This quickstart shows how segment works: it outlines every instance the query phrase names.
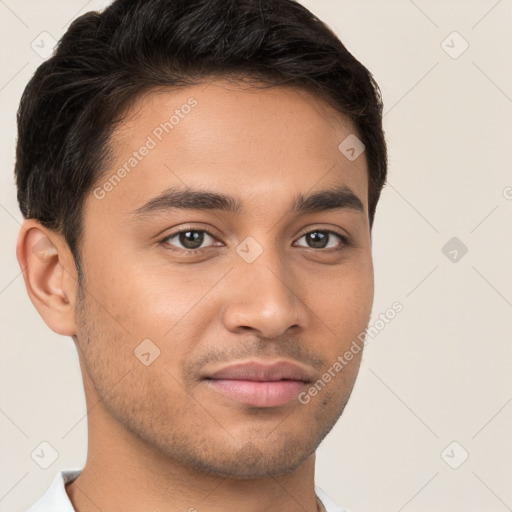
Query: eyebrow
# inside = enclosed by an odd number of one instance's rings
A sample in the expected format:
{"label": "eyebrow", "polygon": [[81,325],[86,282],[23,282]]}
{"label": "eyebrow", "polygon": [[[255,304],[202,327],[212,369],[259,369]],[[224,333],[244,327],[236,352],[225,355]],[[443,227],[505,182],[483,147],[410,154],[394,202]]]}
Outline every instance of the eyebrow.
{"label": "eyebrow", "polygon": [[[176,187],[171,187],[147,202],[132,212],[134,218],[145,217],[149,215],[177,210],[202,210],[223,211],[234,214],[241,214],[243,210],[243,202],[238,198],[221,193],[204,190]],[[364,208],[362,202],[348,186],[344,185],[331,189],[321,190],[307,196],[301,194],[295,197],[289,213],[302,214],[334,210],[353,210],[364,213]]]}

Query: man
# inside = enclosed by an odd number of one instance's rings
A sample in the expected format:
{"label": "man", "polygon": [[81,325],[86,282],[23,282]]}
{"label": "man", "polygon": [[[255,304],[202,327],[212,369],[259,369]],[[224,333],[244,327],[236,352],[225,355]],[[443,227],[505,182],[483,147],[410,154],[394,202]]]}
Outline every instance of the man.
{"label": "man", "polygon": [[[88,12],[73,22],[59,43],[54,55],[40,66],[26,88],[20,105],[16,171],[19,205],[25,218],[18,240],[17,255],[32,302],[52,331],[73,338],[79,355],[87,405],[88,455],[84,469],[59,471],[46,494],[31,507],[30,512],[53,511],[299,511],[341,511],[314,482],[315,450],[340,417],[354,385],[362,352],[357,342],[369,321],[373,299],[371,227],[387,169],[380,92],[371,75],[326,26],[295,0],[118,0],[102,13]],[[350,348],[354,357],[339,361]]]}

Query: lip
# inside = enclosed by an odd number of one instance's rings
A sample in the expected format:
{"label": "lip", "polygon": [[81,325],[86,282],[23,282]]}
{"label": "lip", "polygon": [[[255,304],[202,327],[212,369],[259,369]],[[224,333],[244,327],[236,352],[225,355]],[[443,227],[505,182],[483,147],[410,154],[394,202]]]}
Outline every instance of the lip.
{"label": "lip", "polygon": [[241,403],[258,407],[276,407],[296,399],[301,390],[312,381],[311,373],[300,366],[286,361],[279,361],[271,363],[265,363],[250,361],[237,363],[225,366],[205,376],[206,382],[211,389]]}

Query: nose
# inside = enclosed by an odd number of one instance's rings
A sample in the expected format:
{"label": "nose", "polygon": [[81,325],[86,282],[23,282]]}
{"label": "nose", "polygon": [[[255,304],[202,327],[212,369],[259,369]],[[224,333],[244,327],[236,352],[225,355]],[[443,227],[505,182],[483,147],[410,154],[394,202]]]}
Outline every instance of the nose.
{"label": "nose", "polygon": [[258,336],[266,338],[274,338],[280,336],[290,329],[306,328],[310,313],[305,302],[306,297],[302,296],[304,292],[300,288],[300,281],[294,277],[291,267],[282,258],[266,250],[260,256],[257,260],[250,263],[239,260],[231,273],[222,312],[222,317],[225,328],[233,332],[254,331]]}

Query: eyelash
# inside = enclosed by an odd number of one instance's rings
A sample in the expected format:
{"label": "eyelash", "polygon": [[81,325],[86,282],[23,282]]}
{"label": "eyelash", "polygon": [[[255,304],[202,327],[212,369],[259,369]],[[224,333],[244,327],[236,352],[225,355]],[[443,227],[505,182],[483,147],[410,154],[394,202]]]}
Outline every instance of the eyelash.
{"label": "eyelash", "polygon": [[[197,232],[203,232],[207,234],[211,237],[216,240],[216,237],[211,232],[206,229],[199,229],[185,228],[165,236],[160,242],[167,250],[191,256],[200,254],[212,248],[213,247],[207,247],[196,249],[181,249],[165,242],[169,239],[177,236],[182,233],[190,231]],[[317,249],[309,247],[299,246],[315,251],[325,252],[328,253],[332,251],[337,252],[344,250],[350,245],[349,239],[344,235],[336,231],[316,228],[306,232],[301,235],[298,240],[309,234],[317,232],[326,233],[337,236],[341,239],[341,243],[339,247],[326,249]]]}

